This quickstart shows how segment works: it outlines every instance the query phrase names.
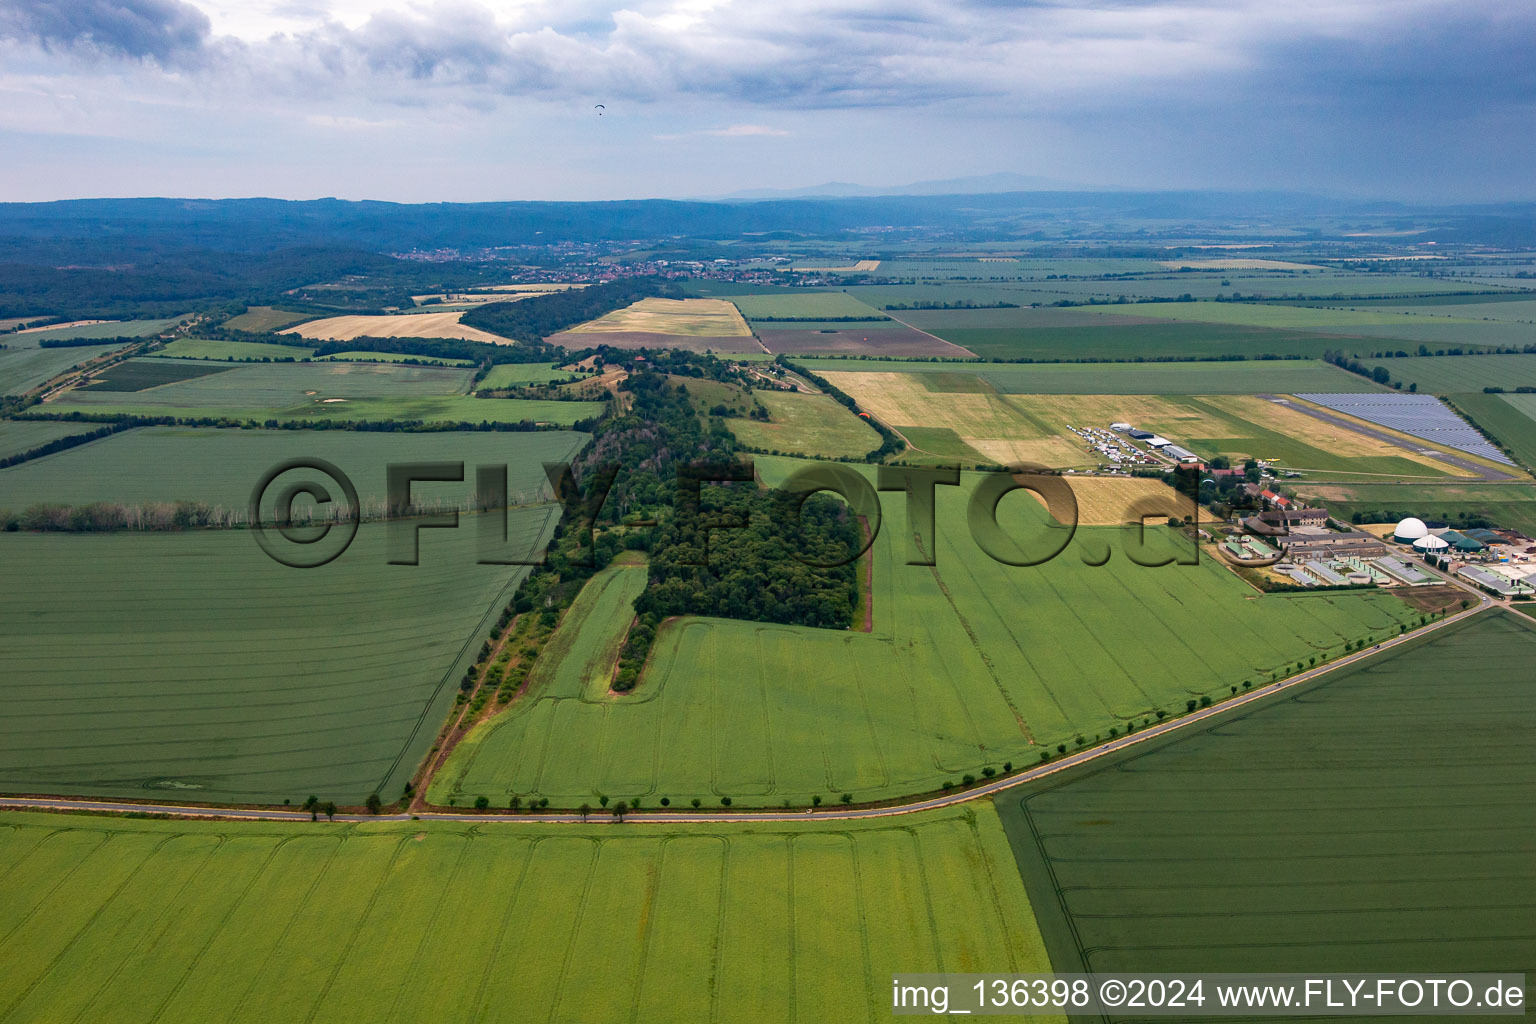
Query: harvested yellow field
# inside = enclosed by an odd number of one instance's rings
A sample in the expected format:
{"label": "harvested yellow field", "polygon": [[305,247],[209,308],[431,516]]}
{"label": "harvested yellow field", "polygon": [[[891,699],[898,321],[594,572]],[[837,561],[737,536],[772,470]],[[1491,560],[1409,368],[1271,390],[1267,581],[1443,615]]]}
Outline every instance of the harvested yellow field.
{"label": "harvested yellow field", "polygon": [[[1078,506],[1078,526],[1113,526],[1140,519],[1140,515],[1189,517],[1195,514],[1195,504],[1190,497],[1181,494],[1157,479],[1147,478],[1066,476]],[[1033,497],[1044,506],[1044,499],[1030,491]]]}
{"label": "harvested yellow field", "polygon": [[317,340],[349,341],[364,337],[393,338],[452,338],[500,344],[512,344],[511,340],[459,323],[463,311],[414,313],[391,316],[347,315],[311,321],[280,332]]}
{"label": "harvested yellow field", "polygon": [[751,332],[737,307],[731,302],[719,299],[672,299],[649,297],[572,329],[567,334],[597,334],[640,333],[689,337],[750,337]]}
{"label": "harvested yellow field", "polygon": [[1260,258],[1228,258],[1226,259],[1170,260],[1161,261],[1163,266],[1172,269],[1187,267],[1198,269],[1225,270],[1262,270],[1266,269],[1283,270],[1309,270],[1324,269],[1318,265]]}
{"label": "harvested yellow field", "polygon": [[841,266],[805,265],[796,266],[795,270],[847,273],[866,273],[875,271],[879,268],[881,260],[860,260],[851,265]]}
{"label": "harvested yellow field", "polygon": [[989,391],[960,393],[930,391],[922,382],[923,374],[880,372],[822,371],[829,383],[853,397],[861,408],[899,432],[904,427],[947,428],[954,431],[965,444],[995,463],[1030,462],[1054,468],[1078,467],[1093,464],[1086,451],[1069,435],[1063,435],[1022,411],[1012,397]]}

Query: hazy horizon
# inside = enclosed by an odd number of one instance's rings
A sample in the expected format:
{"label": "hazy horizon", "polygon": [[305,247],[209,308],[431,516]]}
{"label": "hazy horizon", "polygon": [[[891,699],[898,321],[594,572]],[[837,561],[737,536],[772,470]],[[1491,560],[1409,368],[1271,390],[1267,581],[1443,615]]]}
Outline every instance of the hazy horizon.
{"label": "hazy horizon", "polygon": [[391,3],[372,0],[96,0],[82,5],[10,0],[0,10],[0,140],[9,158],[0,174],[0,200],[157,195],[369,198],[402,201],[695,197],[841,181],[877,186],[1007,172],[1099,186],[1165,189],[1281,189],[1418,201],[1530,199],[1536,9],[1488,2],[1220,3],[1192,0],[1083,4],[1001,0],[801,3],[764,7],[725,0],[645,0],[627,8],[605,3]]}

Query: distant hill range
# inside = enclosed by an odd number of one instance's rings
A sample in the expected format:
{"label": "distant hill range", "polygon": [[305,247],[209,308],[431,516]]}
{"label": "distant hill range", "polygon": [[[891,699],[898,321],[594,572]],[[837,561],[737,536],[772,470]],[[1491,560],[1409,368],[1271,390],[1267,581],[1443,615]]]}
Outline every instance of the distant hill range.
{"label": "distant hill range", "polygon": [[1076,191],[1117,191],[1078,184],[1050,178],[1005,172],[993,174],[916,182],[907,185],[883,187],[834,182],[799,188],[763,188],[742,190],[714,198],[719,201],[803,198],[829,198],[907,196],[966,195],[1013,192]]}

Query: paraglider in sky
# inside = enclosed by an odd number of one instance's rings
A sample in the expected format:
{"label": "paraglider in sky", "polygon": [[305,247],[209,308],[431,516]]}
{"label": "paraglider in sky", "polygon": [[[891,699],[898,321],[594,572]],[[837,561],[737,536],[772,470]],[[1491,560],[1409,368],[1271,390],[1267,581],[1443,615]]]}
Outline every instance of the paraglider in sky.
{"label": "paraglider in sky", "polygon": [[603,116],[605,109],[605,105],[601,104],[597,104],[594,108],[596,111],[598,116]]}

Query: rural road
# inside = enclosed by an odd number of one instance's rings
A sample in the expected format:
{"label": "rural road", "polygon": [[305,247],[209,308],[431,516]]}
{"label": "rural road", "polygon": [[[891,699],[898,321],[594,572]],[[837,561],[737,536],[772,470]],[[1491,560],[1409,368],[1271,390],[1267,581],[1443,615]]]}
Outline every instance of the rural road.
{"label": "rural road", "polygon": [[[1480,592],[1477,604],[1439,621],[1318,667],[1116,739],[1066,755],[1024,771],[957,792],[905,804],[857,809],[737,812],[711,811],[679,813],[650,810],[630,813],[625,823],[704,824],[838,820],[842,821],[884,817],[945,808],[1021,786],[1231,712],[1319,678],[1325,674],[1375,656],[1401,644],[1498,605]],[[76,800],[44,797],[0,797],[0,810],[55,810],[113,813],[151,813],[187,817],[267,821],[308,821],[309,812],[155,804],[118,801]],[[433,821],[491,823],[523,822],[574,823],[584,820],[577,813],[505,814],[470,812],[424,812],[416,814],[336,815],[335,822],[398,821]],[[601,809],[588,818],[589,823],[621,824]]]}
{"label": "rural road", "polygon": [[1416,446],[1405,443],[1401,438],[1382,429],[1376,429],[1314,407],[1276,395],[1268,394],[1255,396],[1261,399],[1279,404],[1314,418],[1349,431],[1383,441],[1403,449],[1428,456],[1473,473],[1482,481],[1493,482],[1515,481],[1519,479],[1515,474],[1495,470],[1473,460],[1425,446]]}

